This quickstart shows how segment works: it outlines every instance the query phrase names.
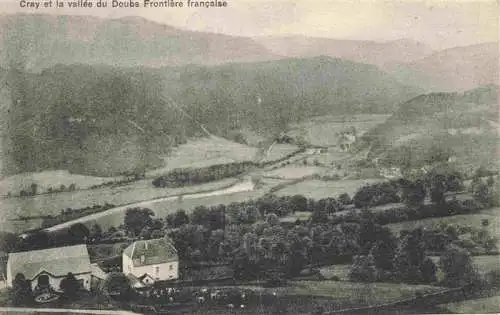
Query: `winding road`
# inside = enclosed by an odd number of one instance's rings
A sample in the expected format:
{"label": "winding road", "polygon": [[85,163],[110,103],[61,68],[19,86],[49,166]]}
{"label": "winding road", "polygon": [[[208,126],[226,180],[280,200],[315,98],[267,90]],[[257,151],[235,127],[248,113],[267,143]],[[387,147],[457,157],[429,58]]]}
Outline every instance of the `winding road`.
{"label": "winding road", "polygon": [[91,221],[117,213],[122,212],[129,208],[140,207],[149,207],[157,203],[175,200],[180,198],[185,199],[194,199],[215,196],[226,195],[241,192],[251,191],[254,190],[255,186],[254,182],[250,179],[245,179],[229,187],[228,187],[211,191],[199,192],[195,193],[174,195],[136,202],[118,206],[101,212],[96,213],[73,220],[62,223],[45,229],[48,233],[67,228],[76,223],[83,223]]}

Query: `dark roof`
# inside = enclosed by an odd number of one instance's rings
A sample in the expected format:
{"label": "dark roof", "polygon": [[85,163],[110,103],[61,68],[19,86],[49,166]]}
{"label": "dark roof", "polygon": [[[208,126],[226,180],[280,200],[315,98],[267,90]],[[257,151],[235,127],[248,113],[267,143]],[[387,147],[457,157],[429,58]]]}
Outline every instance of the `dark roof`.
{"label": "dark roof", "polygon": [[160,239],[144,240],[140,240],[135,242],[130,245],[124,250],[123,254],[131,258],[133,262],[134,266],[139,266],[164,263],[178,260],[177,252],[171,241],[167,238],[158,238]]}
{"label": "dark roof", "polygon": [[13,278],[18,273],[22,273],[26,279],[33,279],[42,272],[46,272],[55,277],[61,277],[65,276],[70,272],[74,274],[91,273],[90,261],[86,245],[71,246],[30,251],[13,253],[9,253],[8,263],[10,266],[10,274]]}

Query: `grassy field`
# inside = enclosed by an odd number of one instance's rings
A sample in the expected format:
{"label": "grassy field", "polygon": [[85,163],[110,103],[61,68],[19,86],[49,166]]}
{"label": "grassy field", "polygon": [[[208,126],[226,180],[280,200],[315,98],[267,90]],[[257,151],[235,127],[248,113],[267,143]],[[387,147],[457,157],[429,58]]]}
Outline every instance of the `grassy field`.
{"label": "grassy field", "polygon": [[[494,255],[486,255],[482,256],[474,256],[472,257],[473,261],[473,263],[476,267],[479,274],[485,274],[492,271],[500,271],[500,256]],[[438,267],[439,263],[440,257],[438,256],[429,256]]]}
{"label": "grassy field", "polygon": [[248,146],[234,142],[228,140],[220,137],[213,136],[209,138],[203,138],[189,141],[185,144],[183,144],[173,150],[168,156],[164,157],[165,166],[148,172],[146,176],[159,176],[175,168],[200,167],[204,167],[217,164],[223,164],[235,162],[249,161],[253,161],[257,154],[258,148]]}
{"label": "grassy field", "polygon": [[429,285],[414,285],[391,283],[363,283],[339,281],[296,281],[291,288],[287,290],[287,294],[292,295],[306,295],[318,297],[327,297],[339,302],[343,302],[354,303],[359,306],[380,304],[394,301],[402,299],[414,297],[416,292],[429,293],[435,292],[443,290],[443,288]]}
{"label": "grassy field", "polygon": [[276,169],[265,173],[264,176],[269,177],[285,179],[296,179],[301,178],[306,176],[310,176],[314,174],[323,173],[327,170],[322,167],[306,166],[302,166],[296,165],[298,166],[288,166]]}
{"label": "grassy field", "polygon": [[361,179],[359,180],[341,180],[333,181],[311,180],[303,181],[297,184],[288,186],[277,192],[277,195],[283,196],[301,194],[308,198],[312,198],[319,199],[329,197],[336,197],[343,193],[347,193],[352,196],[361,186],[377,182],[380,182],[380,179]]}
{"label": "grassy field", "polygon": [[[222,204],[227,204],[235,202],[242,202],[247,200],[256,199],[263,196],[268,191],[268,187],[261,187],[263,188],[250,191],[237,192],[229,194],[196,198],[175,198],[163,201],[153,202],[146,207],[154,211],[156,217],[160,217],[164,218],[169,214],[175,212],[180,209],[184,209],[188,213],[196,207],[201,205],[208,206]],[[99,219],[88,221],[86,222],[90,224],[94,222],[99,223],[105,230],[112,226],[115,227],[123,223],[125,211],[121,211],[97,218]]]}
{"label": "grassy field", "polygon": [[264,153],[266,154],[263,158],[261,162],[265,162],[274,161],[282,158],[300,149],[299,148],[299,147],[289,144],[280,144],[274,143],[276,144],[273,144],[270,150]]}
{"label": "grassy field", "polygon": [[312,213],[310,212],[302,212],[298,211],[288,216],[282,217],[280,218],[280,222],[294,222],[298,219],[302,220],[300,221],[305,221],[309,219],[311,217]]}
{"label": "grassy field", "polygon": [[[3,210],[0,214],[0,220],[3,230],[34,228],[32,227],[37,224],[32,222],[8,221],[21,216],[52,215],[59,214],[62,209],[71,208],[76,209],[96,205],[102,205],[106,203],[118,205],[171,195],[198,192],[196,191],[216,189],[230,185],[237,181],[233,178],[223,180],[199,185],[168,189],[158,188],[153,187],[149,180],[138,181],[131,184],[117,187],[105,187],[98,189],[77,191],[20,198],[9,198],[2,200],[2,204]],[[34,221],[41,223],[39,219]],[[27,228],[22,228],[22,226],[27,226]]]}
{"label": "grassy field", "polygon": [[446,217],[434,218],[390,224],[386,225],[394,232],[398,232],[404,229],[414,229],[420,227],[431,229],[437,228],[441,224],[448,224],[462,226],[471,226],[477,228],[481,228],[481,222],[486,219],[490,222],[487,228],[490,234],[500,239],[500,208],[492,209],[483,210],[478,213],[470,214],[458,215]]}
{"label": "grassy field", "polygon": [[327,279],[331,279],[333,277],[337,277],[339,280],[344,281],[348,281],[349,279],[349,273],[351,269],[351,265],[349,264],[335,264],[337,265],[325,266],[320,268],[320,271],[321,275]]}
{"label": "grassy field", "polygon": [[350,127],[355,127],[358,135],[360,135],[377,125],[385,121],[390,115],[356,115],[352,116],[328,116],[316,118],[300,124],[294,125],[290,134],[293,136],[299,136],[303,137],[305,141],[313,145],[324,146],[336,146],[338,140],[336,134]]}
{"label": "grassy field", "polygon": [[494,297],[483,298],[471,300],[467,300],[459,302],[455,302],[441,305],[440,306],[446,310],[446,312],[458,314],[487,314],[489,313],[494,314],[498,313],[499,309],[500,301],[500,296],[492,296]]}
{"label": "grassy field", "polygon": [[67,188],[72,184],[76,184],[76,189],[86,189],[94,185],[98,185],[110,181],[118,180],[121,178],[109,177],[100,177],[72,174],[65,170],[55,170],[53,171],[46,171],[34,173],[24,173],[15,175],[5,178],[0,181],[0,195],[7,195],[9,192],[13,195],[19,195],[20,190],[31,191],[30,185],[34,183],[37,184],[38,193],[43,193],[47,192],[48,188],[59,189],[63,185]]}

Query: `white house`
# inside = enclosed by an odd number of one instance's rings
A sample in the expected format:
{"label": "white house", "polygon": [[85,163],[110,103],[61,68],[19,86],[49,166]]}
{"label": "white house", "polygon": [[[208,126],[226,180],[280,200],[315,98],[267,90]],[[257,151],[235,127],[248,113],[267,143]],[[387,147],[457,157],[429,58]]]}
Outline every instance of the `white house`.
{"label": "white house", "polygon": [[56,291],[60,291],[60,282],[71,272],[80,283],[83,289],[90,290],[91,280],[91,265],[86,245],[71,246],[13,253],[9,253],[7,264],[7,286],[12,288],[15,277],[18,273],[23,274],[26,280],[31,281],[32,290],[38,289],[50,288]]}
{"label": "white house", "polygon": [[339,134],[338,142],[338,146],[342,152],[346,152],[350,150],[351,146],[356,142],[356,135],[352,132],[344,131]]}
{"label": "white house", "polygon": [[159,238],[161,239],[143,240],[137,241],[128,246],[124,251],[122,256],[123,272],[131,277],[140,281],[146,285],[150,285],[158,281],[173,280],[179,278],[179,261],[177,252],[171,241],[167,238]]}

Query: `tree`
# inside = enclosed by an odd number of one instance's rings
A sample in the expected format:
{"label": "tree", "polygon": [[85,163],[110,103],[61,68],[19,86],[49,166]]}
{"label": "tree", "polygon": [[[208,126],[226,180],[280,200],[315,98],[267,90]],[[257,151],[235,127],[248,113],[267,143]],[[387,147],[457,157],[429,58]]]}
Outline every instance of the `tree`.
{"label": "tree", "polygon": [[402,234],[400,240],[399,245],[396,250],[393,263],[395,268],[397,278],[403,281],[407,281],[413,283],[423,281],[422,276],[421,267],[425,258],[425,243],[423,239],[423,233],[421,229],[416,229],[416,230]]}
{"label": "tree", "polygon": [[41,249],[51,247],[52,243],[52,241],[48,233],[42,230],[41,230],[31,233],[21,241],[21,246],[24,250],[28,250]]}
{"label": "tree", "polygon": [[451,245],[441,257],[439,263],[445,275],[443,281],[444,285],[452,287],[461,287],[473,283],[477,278],[477,274],[474,268],[471,257],[468,251],[459,247]]}
{"label": "tree", "polygon": [[0,251],[2,251],[6,253],[9,253],[14,251],[17,249],[19,241],[18,237],[14,234],[9,232],[0,232]]}
{"label": "tree", "polygon": [[151,237],[151,231],[149,227],[144,227],[141,231],[139,235],[140,238],[144,240],[150,239]]}
{"label": "tree", "polygon": [[370,254],[362,256],[359,255],[354,257],[352,266],[349,274],[349,278],[354,281],[368,282],[372,282],[377,280],[377,271],[376,269],[373,255]]}
{"label": "tree", "polygon": [[86,242],[90,235],[90,231],[89,230],[84,224],[80,223],[75,223],[69,228],[68,233],[69,241],[72,243],[81,243]]}
{"label": "tree", "polygon": [[391,235],[384,239],[377,241],[372,248],[370,252],[374,259],[374,264],[377,269],[386,270],[393,270],[393,262],[395,251],[397,244],[396,239]]}
{"label": "tree", "polygon": [[160,230],[156,229],[158,230],[153,230],[151,233],[151,238],[154,239],[162,238],[164,235],[164,233]]}
{"label": "tree", "polygon": [[80,285],[78,281],[75,277],[71,272],[69,272],[64,279],[61,280],[60,285],[60,290],[63,291],[63,296],[66,298],[72,298],[76,296],[80,287]]}
{"label": "tree", "polygon": [[307,198],[302,195],[293,195],[290,200],[291,208],[292,212],[303,211],[307,211]]}
{"label": "tree", "polygon": [[33,298],[31,286],[30,282],[28,281],[22,273],[18,273],[15,277],[13,283],[13,287],[11,292],[12,294],[11,298],[14,305],[17,306],[25,306],[31,303]]}
{"label": "tree", "polygon": [[428,257],[423,261],[423,262],[420,268],[420,269],[422,276],[422,280],[427,283],[432,283],[436,281],[436,274],[437,268],[433,261]]}
{"label": "tree", "polygon": [[105,294],[119,300],[126,300],[130,298],[133,292],[131,286],[129,279],[121,272],[112,272],[106,278],[103,285],[103,289]]}
{"label": "tree", "polygon": [[73,183],[68,187],[68,191],[70,191],[71,192],[76,190],[76,186],[75,183]]}
{"label": "tree", "polygon": [[92,226],[90,230],[90,237],[93,241],[100,240],[102,237],[103,232],[101,226],[97,223],[93,225]]}
{"label": "tree", "polygon": [[406,205],[411,206],[413,207],[422,205],[425,199],[426,195],[426,191],[424,185],[422,181],[417,181],[413,183],[407,183],[403,189],[403,199]]}
{"label": "tree", "polygon": [[352,204],[352,200],[348,193],[343,193],[338,197],[338,201],[342,204],[344,205],[348,205]]}
{"label": "tree", "polygon": [[431,179],[430,197],[432,202],[438,205],[442,205],[446,203],[445,197],[444,194],[446,190],[446,179],[444,175],[439,174],[435,174]]}
{"label": "tree", "polygon": [[152,224],[152,216],[154,216],[154,212],[147,208],[142,208],[136,207],[138,208],[130,208],[126,210],[124,221],[124,225],[126,230],[136,237],[141,232],[144,227],[150,227]]}
{"label": "tree", "polygon": [[30,186],[31,191],[31,195],[36,195],[38,190],[38,187],[36,183],[32,183]]}
{"label": "tree", "polygon": [[266,221],[270,226],[274,226],[279,224],[280,221],[279,220],[278,216],[274,213],[268,213],[266,217]]}
{"label": "tree", "polygon": [[185,210],[180,209],[182,210],[177,211],[175,214],[173,222],[173,226],[175,227],[179,227],[190,222],[189,219],[189,218],[185,211]]}

